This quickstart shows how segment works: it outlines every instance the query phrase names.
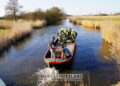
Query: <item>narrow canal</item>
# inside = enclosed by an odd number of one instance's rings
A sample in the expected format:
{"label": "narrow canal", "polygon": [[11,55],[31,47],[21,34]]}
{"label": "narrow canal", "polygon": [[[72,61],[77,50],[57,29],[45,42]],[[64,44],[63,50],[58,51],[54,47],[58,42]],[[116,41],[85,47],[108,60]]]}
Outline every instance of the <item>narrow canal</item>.
{"label": "narrow canal", "polygon": [[[38,70],[42,70],[46,68],[46,65],[43,58],[44,55],[48,49],[48,44],[52,37],[52,36],[56,36],[57,38],[57,31],[63,27],[67,27],[68,28],[70,27],[75,30],[78,34],[76,41],[76,47],[72,65],[71,66],[71,67],[62,71],[59,72],[67,74],[65,73],[71,74],[76,73],[80,73],[84,75],[87,75],[87,79],[89,83],[90,86],[110,86],[118,83],[119,79],[119,71],[116,65],[114,64],[110,61],[104,58],[107,57],[109,58],[109,52],[107,44],[106,44],[102,38],[101,33],[100,31],[91,30],[81,27],[83,26],[78,26],[71,24],[67,18],[65,21],[64,19],[60,25],[48,26],[44,27],[40,29],[33,30],[33,31],[30,37],[25,38],[21,41],[13,45],[9,48],[0,54],[0,78],[2,78],[8,86],[34,86],[30,83],[33,83],[34,79],[33,76]],[[63,84],[58,84],[61,86],[63,86]],[[58,85],[50,85],[53,86],[59,86]],[[74,86],[72,85],[65,85],[68,86]],[[83,86],[85,85],[81,85],[79,86]],[[89,77],[89,81],[88,79]]]}

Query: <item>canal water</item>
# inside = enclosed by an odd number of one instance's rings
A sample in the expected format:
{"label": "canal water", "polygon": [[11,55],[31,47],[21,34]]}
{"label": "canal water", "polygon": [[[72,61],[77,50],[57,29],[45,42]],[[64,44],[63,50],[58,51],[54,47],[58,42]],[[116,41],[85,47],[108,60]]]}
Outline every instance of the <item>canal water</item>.
{"label": "canal water", "polygon": [[39,76],[38,74],[42,73],[43,69],[46,73],[49,71],[56,71],[56,69],[52,69],[47,67],[44,61],[43,57],[46,52],[49,49],[48,44],[52,37],[53,36],[57,37],[57,31],[63,27],[65,28],[69,28],[70,27],[75,30],[78,34],[76,41],[76,47],[74,55],[73,60],[71,67],[61,70],[63,71],[57,70],[61,74],[77,74],[75,73],[83,74],[83,80],[81,85],[81,82],[67,82],[63,83],[57,82],[53,84],[47,85],[45,86],[86,86],[109,86],[114,85],[118,83],[120,79],[119,76],[119,71],[118,67],[109,60],[110,55],[109,48],[108,44],[102,39],[102,36],[100,31],[91,30],[86,28],[84,28],[81,26],[74,25],[70,23],[68,19],[64,19],[60,25],[48,26],[38,29],[33,30],[33,31],[30,37],[25,38],[21,41],[18,42],[14,44],[9,48],[3,52],[0,53],[0,78],[5,82],[7,86],[38,86],[35,84],[40,84],[38,79],[34,77]]}

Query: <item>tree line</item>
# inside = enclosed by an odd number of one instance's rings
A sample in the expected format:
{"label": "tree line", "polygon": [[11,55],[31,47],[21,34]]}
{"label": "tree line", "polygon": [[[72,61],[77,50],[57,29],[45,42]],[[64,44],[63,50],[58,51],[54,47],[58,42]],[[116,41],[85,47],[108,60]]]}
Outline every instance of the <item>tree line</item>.
{"label": "tree line", "polygon": [[46,20],[48,25],[57,23],[59,21],[66,17],[66,14],[60,9],[56,7],[53,7],[45,11],[43,11],[40,9],[38,9],[33,12],[25,12],[21,11],[21,7],[22,8],[24,7],[18,3],[18,0],[9,0],[9,1],[5,7],[6,13],[6,15],[2,18],[9,20],[13,20],[17,21],[18,19],[33,20],[33,21],[40,20]]}

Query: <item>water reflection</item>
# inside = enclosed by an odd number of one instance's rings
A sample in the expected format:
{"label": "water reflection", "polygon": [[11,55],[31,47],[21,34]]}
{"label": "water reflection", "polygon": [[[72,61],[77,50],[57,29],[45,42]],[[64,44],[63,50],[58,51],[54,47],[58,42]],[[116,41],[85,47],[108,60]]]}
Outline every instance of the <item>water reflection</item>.
{"label": "water reflection", "polygon": [[103,38],[102,41],[101,46],[99,50],[99,54],[101,57],[102,61],[105,61],[106,62],[111,60],[110,56],[111,58],[110,46]]}
{"label": "water reflection", "polygon": [[91,29],[91,28],[84,27],[85,30],[87,31],[91,31],[100,32],[100,29],[94,29],[96,28]]}
{"label": "water reflection", "polygon": [[21,40],[20,40],[12,45],[12,49],[13,48],[17,51],[19,51],[25,47],[25,45],[26,45],[30,42],[31,38],[31,36],[27,36],[29,37],[26,37]]}

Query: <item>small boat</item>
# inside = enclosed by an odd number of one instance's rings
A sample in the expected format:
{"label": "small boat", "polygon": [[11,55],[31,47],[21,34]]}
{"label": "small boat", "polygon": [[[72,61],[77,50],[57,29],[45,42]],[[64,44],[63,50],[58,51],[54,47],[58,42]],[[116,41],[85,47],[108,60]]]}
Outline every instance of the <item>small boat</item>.
{"label": "small boat", "polygon": [[56,53],[56,58],[54,59],[55,58],[51,58],[50,48],[49,50],[48,48],[48,50],[44,56],[44,60],[48,66],[58,66],[65,65],[71,63],[72,58],[73,58],[75,47],[75,40],[72,44],[72,42],[67,42],[65,45],[67,46],[65,47],[69,49],[71,53],[71,57],[64,59],[62,57],[62,49],[61,49],[59,44],[58,46],[58,40],[55,41]]}

